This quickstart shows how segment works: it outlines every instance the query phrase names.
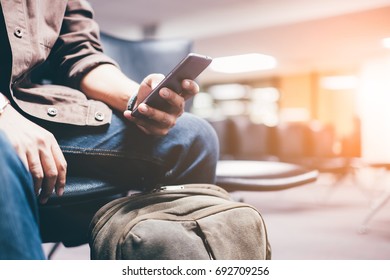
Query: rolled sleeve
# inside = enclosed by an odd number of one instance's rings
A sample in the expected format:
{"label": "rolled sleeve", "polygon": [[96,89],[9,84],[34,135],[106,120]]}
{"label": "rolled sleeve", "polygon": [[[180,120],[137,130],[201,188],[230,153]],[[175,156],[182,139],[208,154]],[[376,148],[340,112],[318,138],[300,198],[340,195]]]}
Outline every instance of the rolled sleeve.
{"label": "rolled sleeve", "polygon": [[102,64],[112,64],[118,67],[118,64],[112,59],[104,54],[100,40],[99,29],[98,25],[93,18],[93,12],[92,8],[88,2],[81,0],[74,0],[68,2],[60,35],[52,52],[51,59],[52,63],[57,67],[56,81],[61,84],[74,88],[79,89],[81,79],[90,71],[94,68]]}
{"label": "rolled sleeve", "polygon": [[91,54],[79,60],[69,68],[66,77],[64,84],[73,88],[79,89],[81,80],[84,76],[94,68],[102,64],[112,64],[118,67],[115,61],[104,55],[100,54]]}

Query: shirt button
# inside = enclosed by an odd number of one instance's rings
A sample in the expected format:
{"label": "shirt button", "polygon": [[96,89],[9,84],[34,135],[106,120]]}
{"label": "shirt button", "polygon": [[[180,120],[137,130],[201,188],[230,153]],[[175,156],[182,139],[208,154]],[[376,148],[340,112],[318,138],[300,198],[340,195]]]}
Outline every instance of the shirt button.
{"label": "shirt button", "polygon": [[100,112],[96,112],[95,115],[95,119],[98,121],[103,121],[105,116],[104,113]]}
{"label": "shirt button", "polygon": [[58,114],[58,110],[55,108],[51,107],[49,108],[48,108],[47,112],[49,116],[53,117],[57,115]]}
{"label": "shirt button", "polygon": [[22,38],[23,36],[23,29],[19,27],[16,27],[14,30],[14,35],[18,38]]}

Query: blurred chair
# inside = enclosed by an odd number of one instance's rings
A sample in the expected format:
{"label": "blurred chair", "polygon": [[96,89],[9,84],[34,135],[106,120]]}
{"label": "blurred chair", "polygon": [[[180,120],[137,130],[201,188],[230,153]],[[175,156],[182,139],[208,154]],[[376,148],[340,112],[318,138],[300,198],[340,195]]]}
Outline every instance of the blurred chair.
{"label": "blurred chair", "polygon": [[[67,247],[80,245],[88,242],[88,236],[87,236],[89,224],[93,216],[98,209],[109,201],[124,195],[133,188],[130,186],[119,186],[107,181],[99,180],[95,178],[90,178],[72,177],[70,174],[67,179],[67,183],[63,197],[57,197],[53,195],[45,205],[40,205],[41,234],[44,243],[51,242],[61,242]],[[149,40],[133,41],[125,40],[113,37],[106,34],[101,34],[104,50],[107,54],[118,62],[123,72],[136,81],[141,82],[144,77],[151,73],[161,73],[166,74],[183,58],[192,50],[192,41],[182,39],[174,40]],[[46,83],[51,80],[43,76],[38,76],[46,73],[39,68],[35,79],[39,78]]]}
{"label": "blurred chair", "polygon": [[327,173],[333,175],[335,179],[334,184],[335,185],[345,179],[346,177],[354,172],[353,158],[342,156],[334,152],[334,147],[336,139],[333,128],[329,125],[324,125],[317,121],[309,122],[288,122],[282,123],[277,126],[277,156],[282,161],[299,164],[308,168],[316,169],[321,173]]}
{"label": "blurred chair", "polygon": [[240,160],[276,160],[274,153],[274,147],[275,137],[273,128],[266,125],[262,123],[255,123],[251,120],[249,116],[239,116],[231,118],[232,126],[232,134],[235,135],[234,140],[235,140],[234,144],[235,150],[234,149],[235,159]]}
{"label": "blurred chair", "polygon": [[320,123],[319,121],[312,121],[308,123],[309,129],[310,155],[307,160],[309,164],[316,167],[321,173],[326,173],[331,174],[335,177],[334,185],[336,185],[355,173],[355,165],[356,159],[352,157],[342,154],[341,151],[335,153],[336,137],[333,126]]}
{"label": "blurred chair", "polygon": [[221,159],[248,160],[276,160],[274,153],[274,131],[272,127],[269,127],[264,124],[259,124],[252,122],[248,116],[242,115],[238,116],[215,119],[208,119],[209,123],[213,126],[216,131],[219,138]]}
{"label": "blurred chair", "polygon": [[230,118],[226,117],[219,117],[217,118],[207,119],[216,132],[219,142],[219,153],[220,159],[226,160],[227,159],[234,159],[235,155],[236,136],[233,132],[232,126],[233,124]]}
{"label": "blurred chair", "polygon": [[219,120],[210,122],[215,129],[222,145],[221,152],[221,159],[218,163],[216,172],[217,178],[216,184],[231,192],[240,191],[277,191],[305,185],[316,181],[318,174],[317,170],[291,163],[281,162],[277,160],[272,154],[273,150],[274,133],[273,129],[262,124],[253,123],[248,116],[236,116]]}
{"label": "blurred chair", "polygon": [[276,148],[276,154],[280,161],[290,162],[297,163],[302,163],[303,159],[307,158],[310,154],[310,148],[309,150],[310,142],[309,143],[310,136],[310,132],[308,127],[306,123],[302,122],[282,122],[277,125],[276,130],[276,136],[275,140]]}

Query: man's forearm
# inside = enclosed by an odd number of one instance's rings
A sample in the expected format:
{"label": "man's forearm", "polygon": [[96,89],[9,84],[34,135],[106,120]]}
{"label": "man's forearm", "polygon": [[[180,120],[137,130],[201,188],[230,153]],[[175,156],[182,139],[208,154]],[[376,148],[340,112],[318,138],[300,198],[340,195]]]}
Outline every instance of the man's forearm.
{"label": "man's forearm", "polygon": [[137,92],[139,85],[124,75],[116,66],[109,64],[102,64],[89,72],[81,81],[80,88],[89,98],[102,101],[113,108],[120,111],[125,111],[126,109],[127,103],[131,96]]}

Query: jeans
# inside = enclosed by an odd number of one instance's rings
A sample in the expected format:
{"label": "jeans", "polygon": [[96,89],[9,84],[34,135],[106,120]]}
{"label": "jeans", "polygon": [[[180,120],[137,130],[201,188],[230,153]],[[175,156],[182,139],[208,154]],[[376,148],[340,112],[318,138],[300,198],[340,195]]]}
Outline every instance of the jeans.
{"label": "jeans", "polygon": [[33,188],[33,184],[31,176],[18,157],[10,144],[0,129],[0,221],[0,260],[8,259],[12,260],[21,259],[44,259],[38,224],[38,216],[36,199]]}
{"label": "jeans", "polygon": [[146,135],[119,114],[113,114],[112,124],[102,127],[78,127],[48,123],[39,123],[54,134],[63,152],[68,164],[68,175],[84,176],[105,179],[119,186],[134,190],[148,190],[160,185],[194,183],[215,183],[215,177],[216,163],[219,156],[218,140],[215,132],[207,122],[191,114],[184,113],[166,136],[160,137]]}
{"label": "jeans", "polygon": [[[111,124],[103,127],[78,127],[33,120],[54,134],[66,158],[68,165],[68,176],[73,175],[106,179],[121,187],[126,187],[130,190],[148,190],[160,185],[194,183],[214,183],[216,164],[219,154],[218,140],[214,131],[207,122],[195,116],[186,113],[179,118],[175,127],[171,129],[168,135],[162,137],[148,136],[143,133],[133,124],[124,119],[120,114],[114,114]],[[33,183],[30,175],[18,158],[0,130],[0,177],[2,181],[0,185],[0,259],[43,259],[38,223],[36,198],[32,190]]]}

